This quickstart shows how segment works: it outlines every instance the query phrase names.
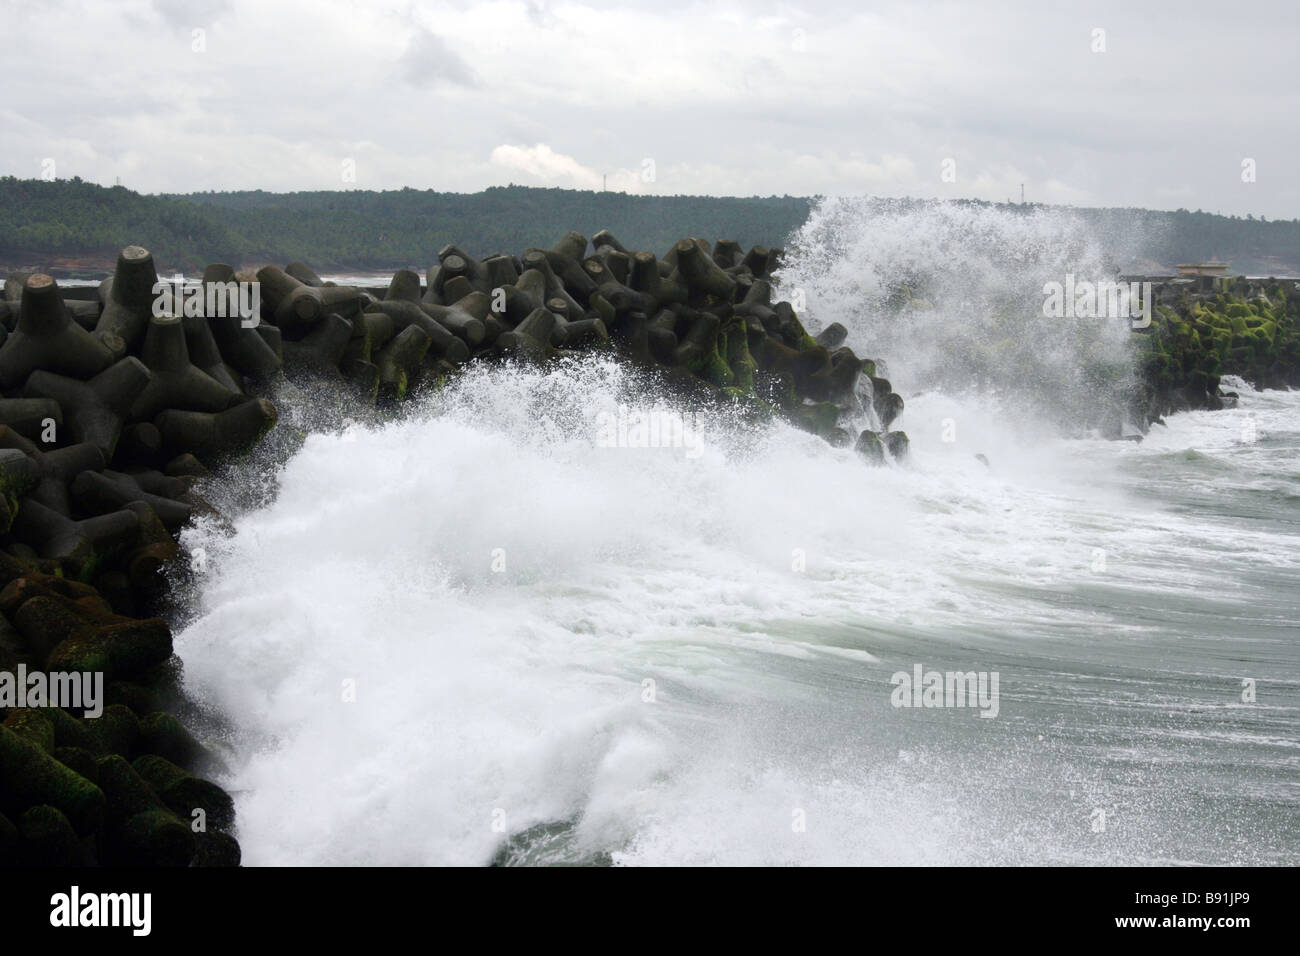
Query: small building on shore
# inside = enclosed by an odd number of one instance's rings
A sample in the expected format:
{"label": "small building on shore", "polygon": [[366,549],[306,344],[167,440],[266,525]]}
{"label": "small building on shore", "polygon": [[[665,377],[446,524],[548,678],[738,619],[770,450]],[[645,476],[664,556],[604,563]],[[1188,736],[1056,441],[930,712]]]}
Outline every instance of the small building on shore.
{"label": "small building on shore", "polygon": [[1225,276],[1228,267],[1226,263],[1213,262],[1200,264],[1177,264],[1179,275],[1186,276]]}

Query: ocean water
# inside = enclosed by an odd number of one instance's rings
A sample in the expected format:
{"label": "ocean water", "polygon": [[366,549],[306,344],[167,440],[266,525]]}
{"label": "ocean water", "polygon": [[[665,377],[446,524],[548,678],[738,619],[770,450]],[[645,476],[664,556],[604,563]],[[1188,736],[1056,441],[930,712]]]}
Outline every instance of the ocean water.
{"label": "ocean water", "polygon": [[[246,864],[1296,864],[1300,842],[1300,393],[1256,392],[1238,382],[1238,408],[1173,416],[1140,443],[1096,441],[996,389],[944,390],[920,363],[895,362],[912,452],[905,462],[878,469],[781,423],[749,424],[654,402],[626,367],[589,356],[538,369],[474,368],[391,423],[344,422],[282,397],[284,418],[309,432],[301,444],[270,450],[206,489],[232,521],[186,532],[205,563],[188,590],[176,642],[190,692],[215,716],[205,733],[224,757]],[[996,717],[978,707],[896,707],[895,674],[928,671],[997,674]],[[842,279],[805,277],[819,320],[844,320],[861,355],[883,340],[877,314],[851,314],[830,295]],[[680,414],[690,439],[679,447],[628,447],[609,426],[637,414],[662,422]]]}

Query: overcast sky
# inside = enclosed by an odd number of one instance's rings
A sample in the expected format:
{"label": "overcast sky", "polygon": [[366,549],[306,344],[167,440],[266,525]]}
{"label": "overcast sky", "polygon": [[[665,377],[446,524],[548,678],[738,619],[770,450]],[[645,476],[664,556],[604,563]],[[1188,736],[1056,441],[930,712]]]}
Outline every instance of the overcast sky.
{"label": "overcast sky", "polygon": [[504,183],[602,188],[644,193],[746,195],[839,193],[1019,199],[1079,205],[1127,205],[1300,219],[1300,3],[1146,2],[865,3],[655,2],[589,5],[552,0],[436,4],[386,0],[0,0],[5,32],[0,74],[0,173],[29,178],[47,172],[151,192],[239,189],[426,188],[467,192]]}

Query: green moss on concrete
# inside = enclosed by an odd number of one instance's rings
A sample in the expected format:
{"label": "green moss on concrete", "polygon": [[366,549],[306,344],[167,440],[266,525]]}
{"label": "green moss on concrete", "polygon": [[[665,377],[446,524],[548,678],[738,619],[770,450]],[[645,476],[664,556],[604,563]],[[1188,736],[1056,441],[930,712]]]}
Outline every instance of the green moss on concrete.
{"label": "green moss on concrete", "polygon": [[0,800],[4,805],[0,809],[17,810],[39,803],[48,803],[61,811],[79,834],[90,833],[97,827],[103,817],[105,798],[98,786],[57,761],[38,746],[15,733],[7,727],[0,726]]}
{"label": "green moss on concrete", "polygon": [[36,708],[19,708],[11,712],[4,722],[4,726],[36,745],[47,754],[52,753],[55,747],[55,733],[54,726],[41,710]]}
{"label": "green moss on concrete", "polygon": [[747,393],[753,393],[757,364],[749,349],[747,332],[743,326],[737,325],[729,329],[726,335],[727,355],[728,365],[733,374],[735,386]]}

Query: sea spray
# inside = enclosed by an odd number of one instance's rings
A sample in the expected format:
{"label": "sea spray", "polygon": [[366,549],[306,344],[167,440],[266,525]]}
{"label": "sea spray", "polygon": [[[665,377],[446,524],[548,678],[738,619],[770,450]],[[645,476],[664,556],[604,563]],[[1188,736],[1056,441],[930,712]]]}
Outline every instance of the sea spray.
{"label": "sea spray", "polygon": [[831,198],[821,201],[797,235],[779,277],[781,295],[806,298],[809,322],[816,329],[838,321],[849,330],[848,344],[864,355],[886,357],[896,386],[910,392],[931,389],[998,396],[1005,413],[1022,420],[1049,420],[1076,433],[1102,424],[1127,402],[1134,386],[1129,317],[1051,317],[1044,315],[1044,285],[1072,277],[1095,282],[1115,280],[1119,264],[1130,262],[1143,237],[1139,234],[1101,236],[1081,217],[1066,209],[860,198]]}
{"label": "sea spray", "polygon": [[[565,852],[618,850],[637,834],[636,790],[662,786],[711,733],[710,700],[744,700],[768,679],[732,671],[726,657],[821,657],[815,631],[787,641],[767,636],[775,620],[801,621],[801,587],[833,588],[824,556],[857,552],[862,563],[905,553],[909,544],[877,510],[891,491],[863,495],[864,470],[851,454],[781,424],[755,426],[651,396],[626,365],[591,359],[540,370],[514,366],[470,371],[392,424],[312,434],[277,476],[275,501],[235,518],[235,536],[198,528],[185,541],[209,554],[208,572],[196,579],[195,620],[182,638],[190,681],[237,723],[239,814],[249,862],[487,862],[506,839],[541,825],[580,819]],[[684,447],[601,447],[602,421],[631,401],[651,414],[687,416],[704,440],[696,452]],[[801,484],[857,506],[833,511],[799,500]],[[791,554],[800,548],[812,557],[806,572],[791,572]],[[658,688],[653,706],[641,699],[646,679]],[[866,658],[861,650],[831,648],[827,655]],[[855,540],[868,520],[875,527],[869,538]]]}

